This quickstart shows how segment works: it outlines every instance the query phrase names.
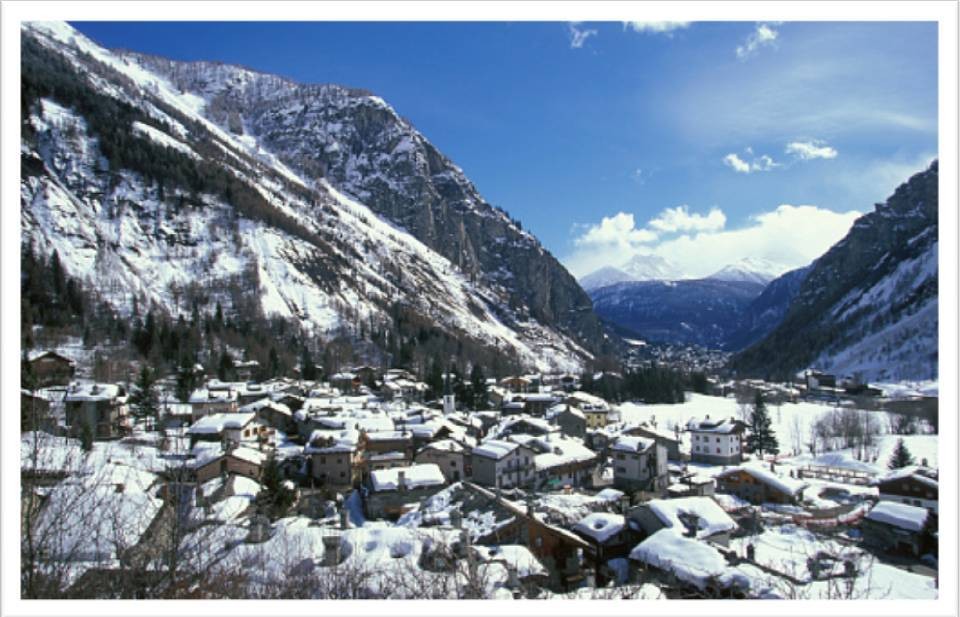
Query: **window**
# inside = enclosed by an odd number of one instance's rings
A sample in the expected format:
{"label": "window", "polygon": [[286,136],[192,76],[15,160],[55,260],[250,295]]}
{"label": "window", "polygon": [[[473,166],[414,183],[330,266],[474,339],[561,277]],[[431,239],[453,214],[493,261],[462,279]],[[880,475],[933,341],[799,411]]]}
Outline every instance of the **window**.
{"label": "window", "polygon": [[450,460],[449,462],[451,467],[455,467],[456,465],[456,461],[454,460]]}
{"label": "window", "polygon": [[320,463],[322,464],[326,464],[326,460],[324,456],[321,456],[320,459]]}
{"label": "window", "polygon": [[720,442],[720,438],[718,435],[715,439],[718,444]]}
{"label": "window", "polygon": [[694,439],[695,441],[699,441],[699,435],[694,435]]}
{"label": "window", "polygon": [[345,476],[345,472],[341,471],[340,474],[339,474],[341,478],[344,478]]}
{"label": "window", "polygon": [[700,452],[700,448],[699,446],[695,446],[694,449],[695,452]]}
{"label": "window", "polygon": [[717,454],[721,454],[721,449],[719,448],[717,448],[716,451]]}
{"label": "window", "polygon": [[617,460],[625,460],[625,455],[621,453],[618,453],[616,456]]}
{"label": "window", "polygon": [[617,466],[616,469],[617,473],[626,473],[626,468],[621,466]]}
{"label": "window", "polygon": [[342,459],[341,458],[337,458],[336,461],[337,464],[341,464],[342,463]]}
{"label": "window", "polygon": [[921,506],[921,501],[922,500],[916,499],[914,500],[913,501],[914,505],[919,506]]}

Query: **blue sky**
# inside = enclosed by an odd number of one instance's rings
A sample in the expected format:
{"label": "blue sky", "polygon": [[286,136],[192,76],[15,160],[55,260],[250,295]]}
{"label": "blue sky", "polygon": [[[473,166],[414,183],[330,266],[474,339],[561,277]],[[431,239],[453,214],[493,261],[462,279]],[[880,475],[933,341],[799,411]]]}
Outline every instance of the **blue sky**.
{"label": "blue sky", "polygon": [[522,22],[428,23],[313,22],[309,23],[70,23],[106,47],[122,47],[184,60],[221,60],[307,82],[331,82],[367,88],[385,99],[465,171],[488,201],[511,212],[578,276],[602,265],[616,265],[636,253],[659,253],[690,275],[704,275],[742,257],[764,258],[789,268],[806,264],[843,235],[858,213],[866,213],[912,173],[921,170],[937,153],[937,34],[936,23],[858,22],[696,22],[687,24]]}

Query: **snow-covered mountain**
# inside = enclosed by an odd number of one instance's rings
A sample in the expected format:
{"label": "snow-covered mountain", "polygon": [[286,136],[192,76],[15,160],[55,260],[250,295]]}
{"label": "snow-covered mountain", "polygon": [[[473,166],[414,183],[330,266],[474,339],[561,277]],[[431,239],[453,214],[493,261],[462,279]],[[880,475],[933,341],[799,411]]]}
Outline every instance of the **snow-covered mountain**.
{"label": "snow-covered mountain", "polygon": [[655,255],[638,255],[632,257],[618,267],[605,266],[582,277],[579,281],[584,290],[589,292],[606,286],[629,281],[670,281],[685,278],[679,270],[662,257]]}
{"label": "snow-covered mountain", "polygon": [[707,278],[725,281],[748,281],[763,284],[767,284],[785,272],[787,268],[767,260],[759,258],[747,257],[724,267]]}
{"label": "snow-covered mountain", "polygon": [[812,366],[873,381],[938,378],[938,164],[935,160],[928,169],[913,176],[872,212],[858,219],[847,235],[812,265],[780,325],[761,341],[733,359],[732,366],[743,374],[784,375]]}
{"label": "snow-covered mountain", "polygon": [[655,255],[647,255],[637,254],[632,257],[626,262],[622,264],[621,269],[635,280],[639,281],[648,280],[659,280],[663,281],[674,280],[685,278],[679,269],[662,257]]}
{"label": "snow-covered mountain", "polygon": [[576,369],[602,344],[603,334],[584,291],[535,238],[483,200],[464,174],[381,99],[366,92],[337,86],[305,86],[274,76],[216,63],[185,63],[105,50],[65,24],[43,22],[23,26],[24,88],[21,195],[21,237],[42,253],[57,250],[68,273],[83,280],[125,315],[134,304],[155,306],[174,314],[190,310],[184,299],[215,301],[235,310],[252,305],[264,313],[292,319],[315,334],[352,332],[389,323],[402,313],[453,335],[513,356],[531,367]]}

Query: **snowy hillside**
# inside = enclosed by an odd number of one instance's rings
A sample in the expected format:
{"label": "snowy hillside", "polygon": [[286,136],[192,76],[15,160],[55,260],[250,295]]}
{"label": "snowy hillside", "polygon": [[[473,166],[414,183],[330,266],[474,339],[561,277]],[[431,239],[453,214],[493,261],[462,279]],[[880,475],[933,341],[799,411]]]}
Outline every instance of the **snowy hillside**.
{"label": "snowy hillside", "polygon": [[938,163],[934,160],[929,169],[915,174],[872,212],[856,220],[848,235],[812,264],[781,323],[764,339],[735,358],[731,365],[743,374],[786,375],[809,366],[823,368],[842,375],[859,375],[868,381],[891,381],[937,379],[938,368]]}
{"label": "snowy hillside", "polygon": [[[386,323],[398,303],[452,334],[513,353],[529,366],[577,369],[588,353],[570,337],[536,318],[503,287],[482,280],[321,178],[305,178],[277,159],[255,138],[223,129],[207,117],[208,101],[200,94],[190,94],[135,62],[100,48],[65,24],[36,23],[24,26],[25,57],[50,70],[53,95],[40,97],[25,120],[28,130],[22,143],[21,222],[23,240],[45,254],[56,249],[68,273],[85,281],[124,315],[135,305],[159,307],[174,315],[190,310],[181,300],[191,288],[202,287],[207,298],[237,310],[253,301],[264,313],[292,319],[316,334],[353,331],[365,324]],[[104,128],[95,106],[118,106],[118,121],[129,125]],[[238,73],[233,68],[210,78],[233,79]],[[145,163],[132,158],[140,152],[153,153]],[[111,130],[130,135],[118,142]],[[134,169],[137,165],[154,170],[150,175]],[[117,151],[117,143],[134,151]],[[66,58],[65,67],[54,58]]]}

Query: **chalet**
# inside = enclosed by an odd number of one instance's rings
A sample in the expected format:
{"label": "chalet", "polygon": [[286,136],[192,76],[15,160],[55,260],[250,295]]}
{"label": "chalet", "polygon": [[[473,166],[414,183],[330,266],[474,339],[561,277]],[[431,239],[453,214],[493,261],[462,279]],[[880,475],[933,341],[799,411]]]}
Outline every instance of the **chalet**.
{"label": "chalet", "polygon": [[252,380],[259,369],[259,362],[255,360],[249,360],[247,361],[239,361],[234,363],[234,367],[238,379],[244,381]]}
{"label": "chalet", "polygon": [[297,429],[291,410],[284,404],[272,401],[270,398],[262,398],[252,403],[245,405],[239,409],[239,413],[255,413],[258,421],[265,426],[268,426],[285,433],[295,433]]}
{"label": "chalet", "polygon": [[502,378],[499,385],[512,393],[524,393],[532,391],[532,381],[526,377],[518,376],[509,376],[509,377]]}
{"label": "chalet", "polygon": [[318,430],[313,433],[304,449],[304,454],[309,457],[309,473],[312,479],[326,486],[338,489],[346,489],[359,483],[362,478],[364,442],[363,434],[353,430],[331,431]]}
{"label": "chalet", "polygon": [[[524,596],[535,599],[549,582],[549,572],[531,551],[525,546],[517,544],[499,544],[497,545],[471,545],[469,549],[477,563],[491,565],[495,564],[504,568],[509,574],[507,587],[513,589],[515,598]],[[512,581],[515,576],[516,580]]]}
{"label": "chalet", "polygon": [[637,540],[637,536],[627,525],[624,515],[602,512],[594,512],[589,514],[574,525],[571,530],[591,544],[591,550],[587,552],[597,574],[596,584],[601,587],[610,579],[603,574],[602,566],[612,559],[626,557]]}
{"label": "chalet", "polygon": [[663,529],[670,529],[688,537],[726,545],[729,540],[729,534],[737,528],[736,522],[710,497],[683,497],[670,499],[655,499],[639,505],[631,509],[628,514],[630,525],[644,537],[652,535]]}
{"label": "chalet", "polygon": [[808,390],[814,390],[824,388],[837,388],[837,382],[835,375],[819,371],[808,371],[805,375],[806,386]]}
{"label": "chalet", "polygon": [[354,373],[350,372],[342,372],[334,374],[330,378],[330,384],[345,394],[354,394],[358,392],[363,383],[360,377]]}
{"label": "chalet", "polygon": [[96,439],[110,439],[119,437],[129,432],[129,420],[127,413],[125,394],[120,386],[113,384],[80,384],[74,383],[69,386],[64,400],[65,406],[66,423],[70,428],[70,432],[75,435],[81,434],[84,425],[89,426]]}
{"label": "chalet", "polygon": [[450,483],[461,481],[470,476],[471,469],[469,464],[470,458],[468,448],[463,444],[452,439],[445,439],[429,443],[420,449],[414,457],[414,462],[418,464],[432,463],[437,465],[443,474],[446,481]]}
{"label": "chalet", "polygon": [[398,518],[408,504],[418,502],[436,493],[445,486],[446,480],[436,464],[423,464],[411,466],[371,471],[366,484],[366,489],[363,493],[365,514],[371,518]]}
{"label": "chalet", "polygon": [[76,372],[76,362],[54,351],[43,351],[30,354],[27,361],[36,381],[35,387],[45,387],[55,385],[68,385]]}
{"label": "chalet", "polygon": [[577,391],[569,394],[566,398],[564,402],[581,411],[585,417],[588,429],[601,428],[611,423],[616,415],[613,411],[608,403],[603,399],[584,392]]}
{"label": "chalet", "polygon": [[187,429],[187,434],[190,438],[192,448],[198,441],[217,442],[238,445],[243,443],[250,444],[257,444],[271,441],[275,435],[273,430],[257,421],[255,413],[218,413],[206,416],[197,421]]}
{"label": "chalet", "polygon": [[882,501],[888,501],[912,505],[925,508],[934,514],[938,514],[938,474],[936,470],[918,466],[909,466],[892,472],[876,480],[879,496]]}
{"label": "chalet", "polygon": [[661,529],[644,540],[630,551],[629,560],[641,565],[650,572],[665,573],[674,587],[678,582],[699,595],[714,598],[744,599],[750,587],[750,578],[730,565],[724,555],[716,547],[678,532],[673,529]]}
{"label": "chalet", "polygon": [[803,490],[807,487],[806,483],[792,478],[782,477],[763,467],[751,465],[744,465],[723,471],[715,476],[718,492],[731,494],[754,504],[770,503],[787,504],[794,504],[800,502],[803,498]]}
{"label": "chalet", "polygon": [[667,488],[669,480],[667,465],[666,448],[655,440],[631,436],[621,436],[614,441],[610,448],[614,469],[614,487],[625,492],[645,491],[652,492],[660,492]]}
{"label": "chalet", "polygon": [[586,416],[578,408],[567,405],[565,409],[554,416],[553,419],[560,428],[562,433],[569,436],[582,439],[586,438],[587,424]]}
{"label": "chalet", "polygon": [[267,385],[249,382],[251,383],[239,383],[235,385],[230,384],[231,389],[236,390],[238,406],[245,406],[261,400],[269,400],[272,393],[272,387]]}
{"label": "chalet", "polygon": [[553,434],[549,434],[545,436],[526,440],[525,445],[537,452],[533,460],[535,475],[533,481],[534,487],[559,489],[565,486],[581,486],[592,481],[593,473],[599,461],[596,453],[583,445],[582,441]]}
{"label": "chalet", "polygon": [[860,524],[864,544],[886,551],[918,556],[932,548],[932,518],[926,508],[882,500],[864,517]]}
{"label": "chalet", "polygon": [[487,503],[486,507],[471,506],[471,510],[485,510],[492,506],[505,515],[505,521],[488,535],[479,537],[476,544],[490,545],[517,544],[527,547],[549,572],[549,586],[556,591],[566,591],[580,586],[584,580],[583,555],[592,549],[592,545],[577,534],[543,521],[535,516],[529,504],[525,509],[485,488],[466,481],[463,486],[478,500]]}
{"label": "chalet", "polygon": [[491,435],[498,439],[503,439],[510,435],[523,434],[537,436],[544,436],[548,434],[558,432],[557,427],[542,419],[530,416],[520,415],[522,416],[511,416],[505,419],[490,431]]}
{"label": "chalet", "polygon": [[715,465],[738,465],[742,460],[742,436],[746,426],[741,422],[732,418],[725,418],[718,420],[710,420],[709,415],[703,420],[690,419],[686,427],[691,436],[691,461]]}
{"label": "chalet", "polygon": [[261,476],[262,468],[268,456],[264,451],[244,446],[240,446],[217,452],[215,448],[197,448],[198,455],[192,464],[197,482],[201,484],[218,476],[240,475],[259,481]]}
{"label": "chalet", "polygon": [[192,420],[196,421],[206,416],[213,414],[235,413],[238,408],[238,397],[236,391],[227,387],[198,388],[190,395],[189,402],[192,408]]}
{"label": "chalet", "polygon": [[537,453],[527,446],[504,440],[491,439],[480,443],[472,452],[472,478],[474,482],[489,486],[510,487],[525,486],[534,480],[535,468],[533,460]]}
{"label": "chalet", "polygon": [[407,431],[364,431],[364,441],[365,445],[364,458],[364,471],[368,473],[374,470],[408,465],[413,461],[414,448],[412,432]]}
{"label": "chalet", "polygon": [[538,417],[543,417],[548,409],[558,403],[561,399],[553,394],[549,393],[527,393],[525,394],[519,394],[509,397],[510,401],[501,405],[502,409],[517,410],[525,414]]}
{"label": "chalet", "polygon": [[680,440],[678,435],[670,431],[664,430],[645,422],[636,425],[623,430],[623,434],[628,435],[641,437],[655,440],[666,449],[666,456],[669,461],[682,461],[680,450]]}

